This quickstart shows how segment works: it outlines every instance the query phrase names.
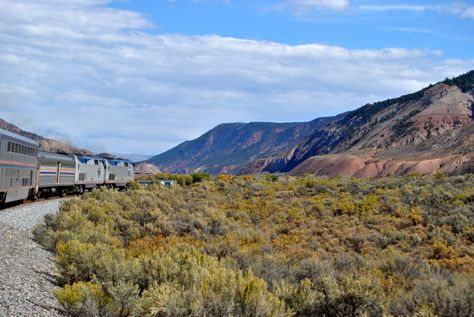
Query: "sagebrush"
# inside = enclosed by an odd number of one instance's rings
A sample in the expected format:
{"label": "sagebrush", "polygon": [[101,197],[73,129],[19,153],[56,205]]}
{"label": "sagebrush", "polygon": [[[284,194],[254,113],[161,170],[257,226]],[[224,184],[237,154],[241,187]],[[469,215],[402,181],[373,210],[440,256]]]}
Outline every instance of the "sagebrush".
{"label": "sagebrush", "polygon": [[331,179],[308,176],[295,178],[286,176],[236,177],[222,175],[214,180],[207,180],[188,186],[172,188],[157,187],[125,191],[97,190],[64,203],[58,215],[49,215],[44,224],[35,229],[35,238],[55,253],[62,287],[55,295],[68,313],[74,316],[348,316],[474,316],[474,176],[447,177],[442,175],[427,177],[412,176],[371,180],[340,178]]}

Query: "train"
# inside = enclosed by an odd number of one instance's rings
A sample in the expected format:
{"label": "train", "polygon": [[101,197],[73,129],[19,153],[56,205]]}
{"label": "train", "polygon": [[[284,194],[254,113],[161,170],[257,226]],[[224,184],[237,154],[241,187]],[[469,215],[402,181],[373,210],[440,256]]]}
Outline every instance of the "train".
{"label": "train", "polygon": [[11,202],[32,200],[53,195],[64,196],[70,194],[79,194],[97,187],[104,186],[121,189],[125,188],[129,182],[134,180],[135,170],[135,164],[130,160],[101,155],[102,156],[59,153],[41,151],[39,143],[33,140],[0,128],[0,205]]}

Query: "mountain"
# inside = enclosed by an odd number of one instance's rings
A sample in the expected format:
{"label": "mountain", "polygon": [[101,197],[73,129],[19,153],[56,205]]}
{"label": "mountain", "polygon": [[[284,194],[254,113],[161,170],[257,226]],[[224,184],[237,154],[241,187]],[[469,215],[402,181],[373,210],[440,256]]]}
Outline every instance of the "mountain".
{"label": "mountain", "polygon": [[[273,123],[227,124],[219,126],[193,141],[186,142],[169,151],[150,160],[162,170],[172,172],[193,172],[198,170],[213,173],[225,172],[245,174],[268,172],[288,172],[294,174],[312,173],[333,176],[338,175],[368,177],[375,177],[391,175],[403,175],[414,172],[426,174],[442,171],[449,173],[461,173],[472,169],[474,157],[474,129],[473,125],[474,101],[474,70],[466,74],[428,87],[412,94],[367,105],[355,110],[330,118],[317,119],[308,123],[290,123],[290,130],[303,127],[304,133],[294,134],[290,132],[276,138],[276,129]],[[253,140],[251,150],[242,146]],[[263,126],[272,127],[263,131]]]}
{"label": "mountain", "polygon": [[134,162],[141,162],[146,160],[152,157],[153,155],[136,154],[124,153],[113,153],[111,154],[117,157],[126,159],[130,160]]}
{"label": "mountain", "polygon": [[249,162],[260,158],[273,156],[289,150],[292,146],[311,134],[314,130],[326,125],[336,118],[320,118],[310,122],[298,123],[266,123],[262,122],[221,124],[193,141],[187,141],[164,153],[150,158],[147,162],[156,165],[162,172],[185,173],[190,173],[202,171],[215,174],[220,173],[238,173],[242,167]]}
{"label": "mountain", "polygon": [[30,132],[25,131],[21,129],[15,125],[8,122],[0,118],[0,128],[23,136],[32,139],[36,141],[40,144],[40,148],[45,151],[53,152],[74,153],[84,154],[88,155],[92,153],[87,150],[78,148],[70,144],[52,139],[46,138]]}

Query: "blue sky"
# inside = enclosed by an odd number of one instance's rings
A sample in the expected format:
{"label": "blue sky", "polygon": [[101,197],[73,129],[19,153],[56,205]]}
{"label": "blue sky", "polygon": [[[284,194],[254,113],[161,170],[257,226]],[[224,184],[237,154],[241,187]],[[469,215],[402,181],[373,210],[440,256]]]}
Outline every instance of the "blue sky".
{"label": "blue sky", "polygon": [[179,0],[165,1],[136,0],[113,3],[114,7],[140,12],[156,25],[148,31],[152,33],[173,33],[189,35],[202,35],[215,34],[219,36],[271,41],[293,45],[312,43],[317,43],[363,49],[370,48],[379,49],[388,47],[421,48],[443,51],[448,57],[459,58],[471,57],[474,46],[474,18],[460,18],[460,13],[450,12],[456,8],[464,11],[470,2],[433,1],[350,1],[345,9],[332,10],[328,7],[314,5],[299,9],[296,5],[292,7],[281,0],[211,0],[207,1]]}
{"label": "blue sky", "polygon": [[459,75],[474,68],[474,3],[470,1],[277,0],[67,0],[0,0],[0,117],[31,131],[101,152],[157,154],[185,141],[197,137],[221,122],[278,121],[305,121],[354,109],[366,103],[410,93],[448,77]]}

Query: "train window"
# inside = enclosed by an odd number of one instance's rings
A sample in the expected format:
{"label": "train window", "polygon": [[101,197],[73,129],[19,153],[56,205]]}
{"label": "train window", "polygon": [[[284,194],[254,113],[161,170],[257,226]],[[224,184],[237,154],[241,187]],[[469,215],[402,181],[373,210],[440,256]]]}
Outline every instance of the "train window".
{"label": "train window", "polygon": [[9,140],[8,142],[7,149],[8,152],[11,152],[12,150],[12,144]]}
{"label": "train window", "polygon": [[114,179],[115,181],[115,174],[109,174],[109,180],[113,181]]}
{"label": "train window", "polygon": [[28,185],[32,186],[33,184],[33,171],[30,171],[30,184]]}
{"label": "train window", "polygon": [[129,166],[128,162],[126,162],[124,163],[125,167],[128,167]]}
{"label": "train window", "polygon": [[19,149],[20,145],[16,143],[15,144],[15,151],[13,152],[18,153],[19,153]]}
{"label": "train window", "polygon": [[96,165],[100,165],[99,164],[98,160],[94,160],[94,164]]}
{"label": "train window", "polygon": [[80,173],[79,176],[79,181],[85,181],[86,177],[86,173]]}

